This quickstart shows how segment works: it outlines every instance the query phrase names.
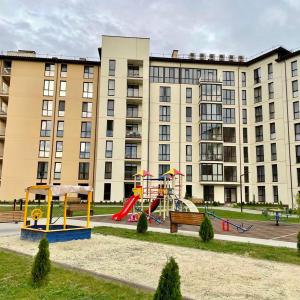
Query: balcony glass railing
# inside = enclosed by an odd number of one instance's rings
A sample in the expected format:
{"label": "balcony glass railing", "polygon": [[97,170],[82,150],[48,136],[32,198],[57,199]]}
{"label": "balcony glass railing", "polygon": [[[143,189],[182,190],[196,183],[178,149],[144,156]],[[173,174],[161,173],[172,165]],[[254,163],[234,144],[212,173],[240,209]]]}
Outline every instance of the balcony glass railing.
{"label": "balcony glass railing", "polygon": [[4,67],[3,70],[2,74],[5,75],[11,75],[11,68],[9,67]]}
{"label": "balcony glass railing", "polygon": [[133,69],[128,69],[128,77],[140,78],[138,77],[140,77],[139,72],[139,70]]}
{"label": "balcony glass railing", "polygon": [[126,138],[141,138],[141,134],[139,132],[131,131],[127,131],[126,134]]}

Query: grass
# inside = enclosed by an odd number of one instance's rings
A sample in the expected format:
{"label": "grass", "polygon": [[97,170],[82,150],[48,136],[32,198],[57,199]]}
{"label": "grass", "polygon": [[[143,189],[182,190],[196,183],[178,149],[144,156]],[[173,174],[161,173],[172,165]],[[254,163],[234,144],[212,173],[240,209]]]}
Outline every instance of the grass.
{"label": "grass", "polygon": [[150,231],[144,234],[139,234],[134,230],[120,228],[104,227],[95,227],[92,233],[97,233],[144,241],[155,243],[159,243],[184,247],[199,249],[222,253],[235,254],[247,257],[253,257],[251,258],[261,259],[300,265],[300,256],[296,249],[283,248],[258,245],[247,243],[229,242],[225,241],[213,240],[207,243],[202,242],[199,237],[193,237],[174,234],[151,232]]}
{"label": "grass", "polygon": [[76,271],[67,270],[53,265],[50,273],[48,285],[38,288],[32,288],[30,281],[30,274],[33,258],[4,251],[0,251],[0,299],[4,299],[8,300],[13,299],[97,299],[109,300],[116,299],[137,299],[152,299],[152,294],[123,285],[99,279],[95,277]]}
{"label": "grass", "polygon": [[[94,215],[112,214],[117,212],[120,211],[121,207],[107,207],[99,206],[95,206],[93,207],[94,211]],[[55,205],[53,209],[53,217],[63,216],[63,207],[58,207],[60,206]],[[12,206],[8,206],[0,205],[0,211],[10,211],[12,210]],[[87,212],[83,211],[76,211],[78,212],[74,212],[73,216],[85,216]],[[47,210],[47,206],[45,205],[41,205],[41,208],[43,212],[43,217],[47,216],[46,215]],[[29,208],[29,216],[32,209],[40,207],[37,205],[30,205]]]}
{"label": "grass", "polygon": [[[217,216],[224,218],[233,219],[237,219],[253,221],[269,221],[270,219],[274,219],[274,215],[270,215],[267,217],[261,214],[242,213],[238,211],[231,211],[216,209],[210,208],[209,210],[210,212],[214,211]],[[286,220],[289,223],[298,223],[300,222],[300,218],[290,218]],[[205,212],[203,208],[199,208],[200,213],[201,212]]]}

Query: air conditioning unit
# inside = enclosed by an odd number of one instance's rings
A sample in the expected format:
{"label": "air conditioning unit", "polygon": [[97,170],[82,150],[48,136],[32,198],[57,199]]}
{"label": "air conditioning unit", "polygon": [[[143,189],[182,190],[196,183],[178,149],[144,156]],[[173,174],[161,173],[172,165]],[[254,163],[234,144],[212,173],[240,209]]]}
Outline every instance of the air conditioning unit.
{"label": "air conditioning unit", "polygon": [[228,58],[229,61],[234,61],[235,60],[235,56],[233,55],[229,55]]}
{"label": "air conditioning unit", "polygon": [[201,60],[205,60],[206,58],[206,54],[204,53],[200,53],[199,56],[200,61]]}
{"label": "air conditioning unit", "polygon": [[209,54],[209,60],[215,60],[215,54]]}
{"label": "air conditioning unit", "polygon": [[190,53],[189,55],[189,59],[195,59],[196,58],[196,54],[194,53]]}
{"label": "air conditioning unit", "polygon": [[240,55],[238,57],[238,61],[240,62],[244,62],[245,61],[245,57]]}
{"label": "air conditioning unit", "polygon": [[219,61],[225,61],[225,55],[224,54],[220,54],[219,57]]}

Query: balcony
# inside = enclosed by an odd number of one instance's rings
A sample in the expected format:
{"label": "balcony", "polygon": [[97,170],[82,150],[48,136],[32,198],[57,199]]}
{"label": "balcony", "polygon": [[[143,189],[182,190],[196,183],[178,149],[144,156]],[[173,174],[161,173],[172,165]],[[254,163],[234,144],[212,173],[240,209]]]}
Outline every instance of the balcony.
{"label": "balcony", "polygon": [[9,89],[7,88],[0,88],[0,97],[4,98],[8,98],[9,94]]}
{"label": "balcony", "polygon": [[134,123],[138,123],[142,122],[142,117],[140,116],[136,113],[132,114],[133,113],[127,113],[126,118],[127,120],[131,120],[136,122]]}
{"label": "balcony", "polygon": [[5,109],[1,108],[0,109],[0,118],[5,118],[6,120],[7,116],[7,111]]}
{"label": "balcony", "polygon": [[4,139],[5,137],[5,129],[0,129],[0,139]]}
{"label": "balcony", "polygon": [[128,153],[126,154],[125,152],[125,160],[130,161],[137,161],[142,159],[136,155]]}
{"label": "balcony", "polygon": [[126,139],[135,140],[140,141],[141,139],[141,134],[139,132],[131,131],[127,131],[126,134]]}

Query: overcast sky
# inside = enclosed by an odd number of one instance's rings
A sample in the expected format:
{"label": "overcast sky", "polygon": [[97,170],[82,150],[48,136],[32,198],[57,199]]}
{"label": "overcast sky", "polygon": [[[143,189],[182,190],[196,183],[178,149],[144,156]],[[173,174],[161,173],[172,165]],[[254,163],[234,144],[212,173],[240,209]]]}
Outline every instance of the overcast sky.
{"label": "overcast sky", "polygon": [[39,53],[48,54],[94,57],[98,57],[97,48],[101,45],[101,34],[151,37],[151,53],[169,53],[173,49],[177,49],[182,53],[197,52],[235,54],[242,54],[249,57],[275,46],[281,45],[289,49],[294,49],[300,47],[300,0],[162,0],[27,0],[0,0],[0,50],[14,50],[18,49],[35,50]]}

